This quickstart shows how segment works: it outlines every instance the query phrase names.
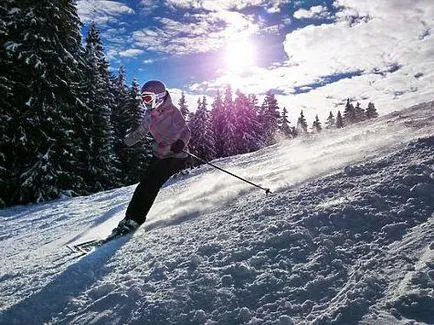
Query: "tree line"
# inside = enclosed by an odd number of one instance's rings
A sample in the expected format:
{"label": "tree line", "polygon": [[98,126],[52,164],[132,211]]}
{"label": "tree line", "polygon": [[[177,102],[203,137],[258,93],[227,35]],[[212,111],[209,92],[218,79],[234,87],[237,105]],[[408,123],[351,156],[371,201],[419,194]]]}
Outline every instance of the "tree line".
{"label": "tree line", "polygon": [[194,113],[190,113],[183,92],[179,102],[179,106],[184,117],[188,122],[192,135],[189,150],[196,155],[208,160],[251,152],[276,143],[278,139],[284,138],[291,139],[303,135],[318,133],[324,129],[338,129],[379,116],[373,102],[369,102],[366,109],[362,108],[360,103],[353,104],[348,98],[343,115],[339,109],[335,116],[331,110],[324,127],[317,114],[310,128],[302,110],[295,126],[291,126],[288,116],[288,111],[285,106],[281,111],[275,96],[271,91],[267,92],[263,101],[259,106],[257,95],[251,94],[247,95],[238,90],[234,94],[230,86],[227,86],[222,95],[219,90],[209,106],[206,97],[199,98],[197,107]]}
{"label": "tree line", "polygon": [[[149,144],[138,144],[128,149],[123,143],[124,136],[139,125],[143,113],[140,100],[140,86],[136,80],[127,86],[124,66],[120,67],[116,74],[110,72],[109,65],[104,53],[100,32],[95,24],[91,24],[83,44],[81,37],[81,25],[74,0],[49,0],[32,1],[10,0],[0,3],[0,132],[1,140],[0,163],[0,207],[49,200],[64,196],[83,195],[136,183],[148,165],[151,149]],[[190,113],[183,94],[178,104],[192,131],[190,150],[207,160],[253,151],[276,142],[280,133],[292,138],[308,131],[302,111],[297,127],[290,127],[285,107],[281,113],[276,99],[272,92],[267,93],[263,102],[259,104],[256,95],[247,95],[227,87],[222,93],[218,92],[212,103],[208,104],[205,97],[198,100],[198,106],[194,113]],[[338,114],[334,123],[337,128],[355,122],[360,116],[373,117],[367,110],[361,115],[357,107],[344,111],[341,126]]]}

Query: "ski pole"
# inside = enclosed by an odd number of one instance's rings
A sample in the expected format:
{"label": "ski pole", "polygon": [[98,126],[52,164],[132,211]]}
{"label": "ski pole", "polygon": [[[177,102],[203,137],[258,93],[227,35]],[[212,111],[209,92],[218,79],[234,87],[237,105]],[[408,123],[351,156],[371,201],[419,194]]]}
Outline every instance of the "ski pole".
{"label": "ski pole", "polygon": [[272,193],[269,188],[265,188],[260,186],[261,185],[256,184],[245,179],[232,173],[217,166],[193,154],[187,151],[183,150],[183,152],[192,157],[198,160],[203,163],[207,164],[219,170],[228,174],[245,182],[256,187],[261,189],[265,191],[266,194],[268,194]]}

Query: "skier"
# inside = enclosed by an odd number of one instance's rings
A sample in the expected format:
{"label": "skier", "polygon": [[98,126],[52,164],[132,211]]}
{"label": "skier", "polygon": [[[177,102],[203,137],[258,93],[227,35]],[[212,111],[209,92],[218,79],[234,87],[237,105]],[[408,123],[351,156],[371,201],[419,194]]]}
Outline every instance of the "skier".
{"label": "skier", "polygon": [[134,231],[145,222],[148,213],[162,185],[172,176],[184,168],[188,157],[183,151],[186,147],[190,139],[191,134],[181,113],[177,107],[173,105],[170,95],[162,81],[152,80],[145,83],[142,88],[142,101],[145,111],[141,124],[137,129],[127,135],[124,142],[127,146],[132,146],[146,137],[147,133],[150,132],[154,139],[153,148],[153,156],[151,162],[142,179],[136,188],[128,207],[126,213],[125,217],[112,232],[109,238],[118,237]]}

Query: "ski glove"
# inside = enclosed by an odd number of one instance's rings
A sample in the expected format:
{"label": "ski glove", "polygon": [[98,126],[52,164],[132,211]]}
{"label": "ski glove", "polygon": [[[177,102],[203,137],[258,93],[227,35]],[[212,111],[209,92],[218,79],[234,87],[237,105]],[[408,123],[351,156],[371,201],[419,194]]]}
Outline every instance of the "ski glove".
{"label": "ski glove", "polygon": [[178,139],[172,144],[170,150],[175,153],[179,153],[182,152],[185,146],[184,142],[180,139]]}

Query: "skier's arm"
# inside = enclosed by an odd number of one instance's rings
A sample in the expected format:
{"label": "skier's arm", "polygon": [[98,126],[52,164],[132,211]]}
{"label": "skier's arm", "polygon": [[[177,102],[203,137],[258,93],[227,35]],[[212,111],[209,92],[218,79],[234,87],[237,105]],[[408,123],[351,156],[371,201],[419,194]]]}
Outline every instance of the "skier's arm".
{"label": "skier's arm", "polygon": [[184,147],[188,147],[187,146],[191,137],[191,133],[184,119],[179,111],[177,109],[177,114],[176,129],[180,131],[178,131],[178,136],[176,140],[176,141],[180,140],[184,143]]}
{"label": "skier's arm", "polygon": [[191,137],[191,133],[187,125],[185,125],[179,137],[179,139],[183,141],[185,145],[186,146],[187,146],[189,142]]}
{"label": "skier's arm", "polygon": [[149,131],[150,120],[150,116],[148,115],[143,118],[141,125],[137,128],[137,129],[130,133],[125,136],[124,142],[126,145],[130,147],[142,140],[142,139],[146,137],[146,136]]}

